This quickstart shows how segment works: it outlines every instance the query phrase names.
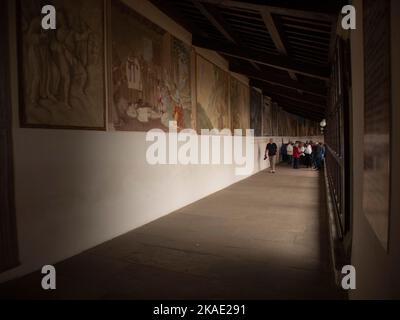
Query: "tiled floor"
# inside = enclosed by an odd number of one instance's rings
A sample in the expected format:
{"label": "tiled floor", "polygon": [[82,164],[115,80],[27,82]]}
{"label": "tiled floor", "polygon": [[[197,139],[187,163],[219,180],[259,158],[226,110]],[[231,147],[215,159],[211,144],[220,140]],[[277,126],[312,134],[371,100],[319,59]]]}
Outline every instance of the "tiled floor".
{"label": "tiled floor", "polygon": [[319,173],[306,169],[294,170],[282,165],[274,175],[265,171],[167,216],[56,265],[57,275],[57,291],[46,292],[41,289],[41,274],[37,272],[18,280],[0,286],[0,298],[55,299],[335,299],[345,298],[343,293],[334,286],[329,259],[329,238],[322,196],[323,185]]}

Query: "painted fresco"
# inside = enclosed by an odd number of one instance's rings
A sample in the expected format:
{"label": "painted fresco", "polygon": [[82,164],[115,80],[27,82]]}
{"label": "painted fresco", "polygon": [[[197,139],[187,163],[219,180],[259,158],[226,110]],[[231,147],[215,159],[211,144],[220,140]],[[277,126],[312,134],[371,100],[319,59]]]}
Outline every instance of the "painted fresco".
{"label": "painted fresco", "polygon": [[262,127],[262,95],[259,91],[254,88],[251,88],[250,101],[250,110],[251,114],[250,121],[251,128],[254,129],[254,136],[258,137],[262,135],[262,131],[261,133]]}
{"label": "painted fresco", "polygon": [[197,127],[199,129],[220,129],[230,128],[229,99],[229,74],[210,62],[197,55]]}
{"label": "painted fresco", "polygon": [[272,131],[272,101],[270,97],[264,96],[263,99],[262,122],[262,135],[265,136],[271,136],[273,132]]}
{"label": "painted fresco", "polygon": [[111,10],[112,64],[112,76],[110,126],[116,130],[129,131],[147,131],[156,128],[167,130],[170,121],[176,121],[179,129],[193,128],[191,92],[191,48],[137,13],[119,1],[113,1]]}
{"label": "painted fresco", "polygon": [[19,6],[18,36],[21,40],[19,44],[19,66],[21,85],[20,97],[21,125],[31,127],[70,128],[105,129],[105,68],[104,53],[105,49],[104,38],[104,0],[72,0],[68,1],[56,0],[50,0],[45,3],[57,7],[57,30],[44,30],[41,26],[42,17],[41,12],[43,1],[37,0],[22,0]]}
{"label": "painted fresco", "polygon": [[232,129],[241,129],[245,130],[250,128],[250,95],[249,87],[233,77],[231,77],[230,84],[230,104],[232,119]]}

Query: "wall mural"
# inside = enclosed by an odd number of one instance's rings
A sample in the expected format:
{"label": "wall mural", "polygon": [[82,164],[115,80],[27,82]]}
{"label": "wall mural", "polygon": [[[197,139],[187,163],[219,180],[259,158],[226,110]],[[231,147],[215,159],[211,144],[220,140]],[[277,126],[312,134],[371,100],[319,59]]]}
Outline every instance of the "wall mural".
{"label": "wall mural", "polygon": [[[176,121],[179,129],[189,128],[206,129],[255,129],[255,136],[285,134],[297,131],[297,121],[293,121],[291,115],[283,112],[269,99],[263,100],[262,94],[254,88],[250,88],[217,66],[197,54],[195,65],[192,48],[176,38],[120,1],[90,0],[50,0],[46,3],[57,7],[57,30],[44,31],[41,27],[41,14],[42,0],[19,0],[19,60],[20,78],[22,82],[20,96],[20,118],[22,127],[106,129],[106,73],[109,73],[109,94],[108,109],[110,129],[125,131],[147,131],[154,128],[168,130],[169,122]],[[105,28],[106,4],[110,4],[108,31],[109,42],[107,53],[109,66],[106,70]],[[192,90],[196,90],[197,100],[193,111]],[[191,73],[196,67],[196,75]]]}
{"label": "wall mural", "polygon": [[285,135],[287,135],[291,136],[295,135],[295,131],[293,127],[291,127],[291,125],[290,120],[291,116],[288,112],[284,111],[282,111],[284,114],[284,119]]}
{"label": "wall mural", "polygon": [[233,77],[230,77],[230,104],[232,119],[232,130],[237,129],[241,129],[245,130],[250,128],[250,94],[249,87]]}
{"label": "wall mural", "polygon": [[258,137],[262,135],[262,95],[259,91],[254,88],[251,88],[250,101],[250,115],[251,113],[250,122],[251,128],[254,129],[254,136]]}
{"label": "wall mural", "polygon": [[45,3],[53,5],[57,8],[57,30],[43,30],[41,26],[41,8],[44,1],[36,0],[20,0],[19,7],[18,39],[21,39],[19,46],[19,64],[21,84],[20,88],[20,113],[21,125],[27,127],[71,128],[105,129],[105,72],[104,49],[104,0],[72,0],[68,1],[56,0],[50,0]]}
{"label": "wall mural", "polygon": [[268,96],[264,96],[263,99],[262,122],[262,130],[263,136],[290,136],[294,137],[299,136],[316,136],[320,134],[319,129],[319,123],[297,116],[286,111],[277,104],[271,100]]}
{"label": "wall mural", "polygon": [[284,136],[282,135],[288,135],[287,130],[285,122],[285,115],[283,110],[281,109],[283,108],[278,107],[278,135]]}
{"label": "wall mural", "polygon": [[118,0],[112,2],[111,14],[112,60],[112,76],[110,126],[116,130],[129,131],[147,131],[154,128],[168,130],[169,121],[176,121],[179,129],[188,128],[193,128],[191,92],[191,47],[185,44],[137,13]]}
{"label": "wall mural", "polygon": [[272,129],[272,101],[270,97],[264,96],[263,99],[262,121],[262,132],[263,136],[270,136],[273,134]]}
{"label": "wall mural", "polygon": [[199,130],[204,129],[220,129],[231,128],[230,124],[229,105],[229,74],[210,62],[199,56],[197,56],[197,73],[196,77],[197,93],[197,127]]}

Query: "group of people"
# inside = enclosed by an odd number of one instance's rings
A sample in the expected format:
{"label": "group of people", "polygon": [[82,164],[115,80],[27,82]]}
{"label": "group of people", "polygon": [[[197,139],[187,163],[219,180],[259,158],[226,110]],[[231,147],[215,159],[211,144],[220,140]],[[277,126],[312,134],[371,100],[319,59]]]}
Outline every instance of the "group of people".
{"label": "group of people", "polygon": [[288,141],[290,142],[286,144],[282,144],[280,152],[281,153],[282,161],[292,165],[294,169],[299,169],[300,166],[304,166],[307,168],[312,168],[316,170],[321,170],[324,161],[325,155],[325,148],[323,144],[318,142],[308,141],[304,143],[300,141],[296,141],[295,143]]}
{"label": "group of people", "polygon": [[[298,169],[302,166],[316,170],[320,170],[323,166],[324,161],[325,157],[325,146],[321,143],[310,141],[304,143],[300,141],[293,142],[289,141],[288,143],[283,143],[281,147],[280,152],[281,158],[283,162],[293,166],[294,169]],[[265,152],[264,160],[269,160],[270,164],[270,172],[275,174],[276,170],[276,165],[278,153],[278,148],[276,144],[271,138],[267,146]]]}

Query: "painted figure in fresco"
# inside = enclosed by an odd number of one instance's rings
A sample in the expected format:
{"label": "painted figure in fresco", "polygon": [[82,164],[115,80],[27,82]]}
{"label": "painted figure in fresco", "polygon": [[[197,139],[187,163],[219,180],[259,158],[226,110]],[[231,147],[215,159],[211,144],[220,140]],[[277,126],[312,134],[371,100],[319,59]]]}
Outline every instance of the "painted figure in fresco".
{"label": "painted figure in fresco", "polygon": [[73,38],[71,44],[71,49],[72,49],[76,58],[74,68],[75,72],[75,77],[79,74],[80,82],[79,81],[81,92],[86,95],[88,93],[86,92],[88,85],[88,73],[87,69],[90,63],[89,58],[89,43],[93,45],[95,43],[92,41],[89,42],[89,38],[91,37],[92,33],[89,27],[83,20],[81,17],[78,17],[75,23],[73,31]]}
{"label": "painted figure in fresco", "polygon": [[[59,100],[65,104],[68,108],[72,108],[70,103],[71,87],[73,81],[77,87],[84,95],[86,93],[88,74],[86,67],[88,63],[88,39],[90,32],[85,26],[79,17],[79,29],[71,29],[67,19],[63,11],[59,11],[58,16],[58,27],[54,36],[47,32],[41,30],[40,16],[32,19],[25,37],[28,48],[27,56],[30,79],[30,88],[29,92],[30,102],[38,107],[40,99],[49,99],[55,101]],[[54,96],[58,95],[58,99]]]}
{"label": "painted figure in fresco", "polygon": [[139,100],[137,107],[136,105],[137,115],[138,122],[139,121],[143,123],[148,123],[151,117],[152,113],[151,108],[150,108],[145,105],[144,104],[142,100]]}
{"label": "painted figure in fresco", "polygon": [[[104,126],[104,102],[100,95],[94,96],[93,89],[104,93],[104,79],[99,76],[104,73],[104,65],[100,63],[94,67],[92,59],[97,55],[97,61],[103,62],[103,37],[98,35],[103,33],[102,27],[102,18],[89,12],[93,5],[98,5],[98,0],[87,0],[78,5],[73,1],[54,0],[50,2],[57,6],[57,30],[43,30],[41,25],[42,19],[41,11],[43,0],[33,0],[27,1],[21,0],[21,33],[22,43],[20,63],[24,72],[23,86],[25,93],[23,108],[25,118],[22,122],[35,125],[94,127],[98,128]],[[98,10],[102,13],[103,7],[99,6]],[[91,75],[95,81],[90,81]],[[93,92],[86,92],[92,88]]]}
{"label": "painted figure in fresco", "polygon": [[176,94],[174,98],[173,97],[174,105],[173,113],[174,117],[174,121],[178,122],[177,123],[177,127],[182,130],[185,126],[184,119],[184,109],[181,100],[180,96],[179,91],[176,91]]}
{"label": "painted figure in fresco", "polygon": [[41,21],[39,17],[34,17],[30,22],[24,36],[25,40],[25,45],[27,49],[27,58],[26,81],[28,84],[27,92],[28,100],[31,106],[36,107],[40,107],[40,99],[51,99],[56,101],[56,99],[51,92],[51,86],[53,83],[51,65],[51,53],[49,49],[50,36],[41,29]]}
{"label": "painted figure in fresco", "polygon": [[157,109],[161,116],[165,112],[165,108],[163,99],[163,95],[162,91],[163,91],[161,84],[161,80],[157,80],[156,92],[157,102]]}
{"label": "painted figure in fresco", "polygon": [[132,51],[127,60],[126,65],[126,75],[128,90],[128,105],[133,106],[135,102],[136,94],[142,97],[143,86],[142,83],[142,77],[141,66],[138,60]]}
{"label": "painted figure in fresco", "polygon": [[79,59],[81,63],[84,67],[87,67],[89,63],[89,53],[88,49],[89,37],[91,33],[91,32],[88,26],[83,20],[80,16],[78,16],[74,26],[75,35],[76,49],[76,54]]}
{"label": "painted figure in fresco", "polygon": [[[122,4],[112,3],[111,8],[112,22],[111,31],[114,41],[113,64],[115,68],[112,77],[118,77],[118,63],[115,61],[118,53],[123,65],[122,70],[124,82],[118,95],[115,94],[117,80],[113,80],[114,112],[111,119],[116,130],[145,131],[155,128],[168,130],[169,122],[176,120],[183,129],[191,107],[192,108],[190,86],[191,57],[190,46],[186,46],[170,34]],[[118,109],[123,109],[123,114],[119,115]]]}
{"label": "painted figure in fresco", "polygon": [[52,93],[52,87],[54,84],[55,80],[52,74],[54,63],[53,64],[50,48],[51,35],[47,33],[42,31],[43,33],[41,37],[40,46],[40,59],[41,63],[40,65],[41,69],[40,92],[40,97],[43,99],[49,99],[53,101],[58,101]]}
{"label": "painted figure in fresco", "polygon": [[119,126],[123,124],[123,118],[122,120],[123,111],[120,107],[119,104],[122,98],[122,91],[125,78],[123,74],[124,70],[124,67],[122,62],[115,47],[115,44],[113,44],[112,52],[113,58],[112,72],[113,90],[113,99],[114,107],[113,109],[115,121],[115,126]]}
{"label": "painted figure in fresco", "polygon": [[214,114],[213,118],[214,122],[213,124],[216,129],[223,129],[225,125],[225,118],[227,117],[226,112],[227,108],[226,103],[226,99],[225,95],[226,91],[224,86],[225,84],[223,81],[221,73],[216,69],[214,71],[216,81],[215,82],[214,87],[211,94],[210,99],[209,105],[211,106],[210,109]]}
{"label": "painted figure in fresco", "polygon": [[70,94],[72,75],[72,70],[74,62],[73,54],[69,51],[67,43],[71,34],[67,19],[64,13],[61,10],[58,14],[56,38],[52,41],[51,47],[59,73],[61,82],[61,93],[59,99],[64,103],[66,107],[72,109],[70,102]]}
{"label": "painted figure in fresco", "polygon": [[[161,81],[160,82],[160,99],[159,108],[161,116],[161,124],[166,127],[168,127],[170,119],[172,119],[170,117],[169,110],[172,104],[172,100],[168,86]],[[172,115],[172,109],[170,112],[171,112]]]}
{"label": "painted figure in fresco", "polygon": [[41,65],[40,42],[42,41],[43,37],[40,30],[40,18],[36,17],[30,22],[27,33],[25,36],[27,48],[27,65],[29,69],[27,73],[31,77],[27,81],[29,85],[27,92],[29,99],[30,104],[33,106],[39,106],[40,91],[41,83]]}

